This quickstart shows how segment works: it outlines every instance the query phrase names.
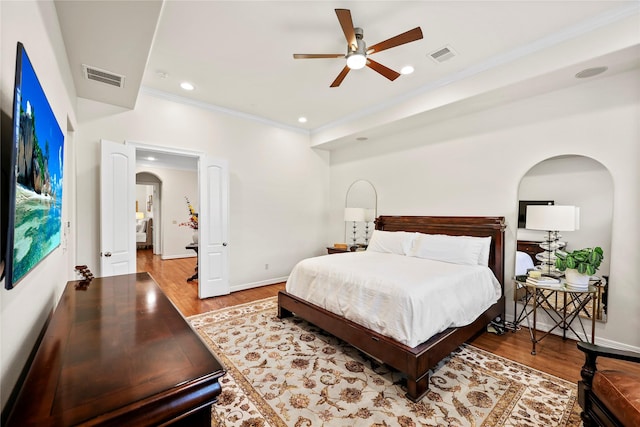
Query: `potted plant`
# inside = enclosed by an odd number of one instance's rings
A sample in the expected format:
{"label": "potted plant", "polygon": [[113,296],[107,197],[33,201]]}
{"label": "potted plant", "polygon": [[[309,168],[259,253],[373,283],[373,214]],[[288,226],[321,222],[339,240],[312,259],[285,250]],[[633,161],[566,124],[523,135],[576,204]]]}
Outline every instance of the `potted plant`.
{"label": "potted plant", "polygon": [[589,282],[590,277],[596,273],[604,257],[603,251],[601,247],[587,248],[576,250],[572,252],[556,251],[556,257],[555,265],[558,270],[565,271],[565,276],[568,284],[582,286],[587,286]]}
{"label": "potted plant", "polygon": [[179,224],[179,226],[185,226],[194,229],[193,238],[193,242],[197,244],[198,242],[198,213],[196,213],[187,196],[185,198],[187,204],[188,214],[188,221]]}

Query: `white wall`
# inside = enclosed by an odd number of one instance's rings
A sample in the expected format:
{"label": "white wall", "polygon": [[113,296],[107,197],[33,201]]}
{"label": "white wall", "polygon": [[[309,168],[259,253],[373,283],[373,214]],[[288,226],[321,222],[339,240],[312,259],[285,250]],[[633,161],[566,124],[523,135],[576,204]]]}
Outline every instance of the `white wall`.
{"label": "white wall", "polygon": [[[79,243],[78,252],[87,255],[86,263],[91,266],[98,266],[99,240],[98,226],[99,210],[98,188],[99,168],[99,140],[123,141],[128,140],[165,147],[181,148],[204,153],[212,157],[228,160],[230,173],[230,282],[232,290],[278,281],[287,276],[293,265],[302,258],[323,253],[326,242],[328,183],[329,170],[328,153],[310,149],[307,135],[214,111],[200,106],[175,102],[142,92],[134,111],[127,111],[80,98],[78,106],[83,115],[76,138],[78,142],[78,156],[84,160],[78,167],[78,189],[79,225],[83,231],[83,240]],[[181,199],[172,202],[182,209],[185,205]]]}
{"label": "white wall", "polygon": [[[513,275],[517,223],[518,189],[521,179],[531,167],[548,158],[569,154],[581,154],[592,158],[603,164],[611,173],[614,187],[613,225],[611,251],[611,276],[610,315],[607,324],[596,324],[596,341],[640,350],[640,283],[640,252],[638,248],[640,196],[640,74],[637,70],[614,76],[598,78],[573,87],[419,128],[379,140],[372,139],[332,152],[330,185],[330,242],[343,240],[344,223],[341,219],[347,187],[357,179],[366,179],[373,183],[378,193],[378,214],[385,215],[505,215],[509,227],[506,232],[506,278]],[[513,304],[507,304],[507,319],[513,316]],[[512,297],[512,289],[509,283],[506,288],[508,298]]]}
{"label": "white wall", "polygon": [[72,226],[64,231],[61,246],[48,256],[11,290],[4,290],[4,280],[0,281],[0,403],[4,407],[37,338],[48,316],[56,305],[67,280],[74,278],[73,265],[75,249],[74,156],[74,141],[68,125],[75,126],[75,93],[53,2],[22,1],[18,2],[0,2],[1,55],[0,66],[0,102],[3,114],[11,114],[12,109],[16,48],[17,41],[21,41],[25,47],[60,126],[65,134],[65,146],[62,223],[70,222]]}

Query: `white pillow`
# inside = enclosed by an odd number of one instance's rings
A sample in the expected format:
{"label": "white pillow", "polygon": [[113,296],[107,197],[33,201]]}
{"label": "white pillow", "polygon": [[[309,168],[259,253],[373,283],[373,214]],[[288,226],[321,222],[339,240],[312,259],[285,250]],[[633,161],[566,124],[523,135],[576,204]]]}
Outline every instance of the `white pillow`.
{"label": "white pillow", "polygon": [[[474,238],[470,236],[433,235],[429,234],[417,233],[412,247],[409,256],[465,265],[486,265],[481,263],[481,254],[484,258],[483,249],[486,245],[486,238]],[[488,251],[486,251],[487,262],[488,260]]]}
{"label": "white pillow", "polygon": [[145,232],[145,228],[146,222],[145,220],[137,220],[136,228],[136,232]]}
{"label": "white pillow", "polygon": [[461,236],[457,236],[459,237],[467,239],[481,242],[481,251],[479,255],[478,261],[478,265],[488,266],[489,262],[490,250],[491,240],[491,236],[485,237]]}
{"label": "white pillow", "polygon": [[368,244],[367,251],[371,251],[385,253],[392,253],[402,255],[407,255],[411,249],[413,240],[416,233],[412,233],[401,231],[396,231],[392,232],[388,231],[374,230]]}

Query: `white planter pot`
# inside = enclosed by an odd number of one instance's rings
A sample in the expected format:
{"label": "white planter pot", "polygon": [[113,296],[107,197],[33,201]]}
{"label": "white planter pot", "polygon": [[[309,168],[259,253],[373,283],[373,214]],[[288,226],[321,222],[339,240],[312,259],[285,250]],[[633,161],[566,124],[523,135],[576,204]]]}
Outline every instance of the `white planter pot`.
{"label": "white planter pot", "polygon": [[588,287],[590,275],[584,274],[579,273],[576,269],[566,269],[565,274],[565,279],[567,283],[575,287]]}

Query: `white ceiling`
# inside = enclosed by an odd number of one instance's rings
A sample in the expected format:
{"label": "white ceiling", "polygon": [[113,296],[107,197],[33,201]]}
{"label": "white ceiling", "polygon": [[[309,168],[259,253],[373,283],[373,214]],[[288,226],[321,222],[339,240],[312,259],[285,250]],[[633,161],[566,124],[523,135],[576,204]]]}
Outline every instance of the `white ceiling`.
{"label": "white ceiling", "polygon": [[198,171],[198,157],[194,155],[192,156],[155,150],[151,148],[136,148],[136,162],[138,166],[144,166],[154,168],[168,168],[193,171]]}
{"label": "white ceiling", "polygon": [[[610,68],[603,76],[640,66],[640,3],[636,1],[300,1],[55,1],[78,96],[133,109],[140,90],[233,114],[237,114],[309,133],[312,145],[330,148],[340,142],[362,136],[370,138],[431,114],[431,120],[581,82],[573,76],[584,67],[604,65]],[[351,71],[338,89],[328,87],[345,65],[344,59],[293,59],[292,53],[340,53],[346,51],[346,42],[333,9],[350,8],[355,26],[364,28],[364,39],[369,46],[420,25],[425,38],[375,54],[373,59],[397,71],[409,63],[416,71],[391,82],[369,68]],[[82,63],[126,76],[125,88],[118,88],[83,79]],[[435,63],[428,54],[448,45],[458,55],[443,63]],[[193,83],[195,90],[187,93],[178,86],[183,80]],[[297,123],[298,116],[308,117],[308,123]]]}

